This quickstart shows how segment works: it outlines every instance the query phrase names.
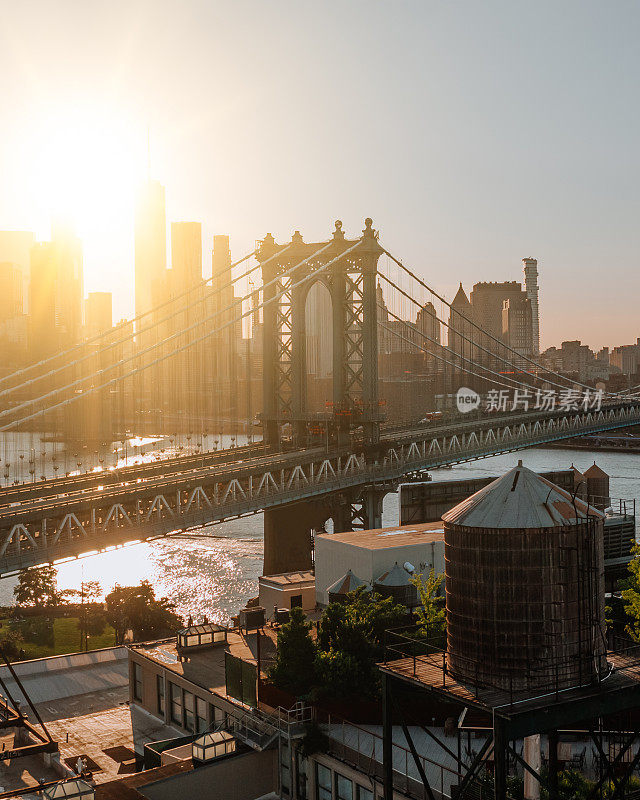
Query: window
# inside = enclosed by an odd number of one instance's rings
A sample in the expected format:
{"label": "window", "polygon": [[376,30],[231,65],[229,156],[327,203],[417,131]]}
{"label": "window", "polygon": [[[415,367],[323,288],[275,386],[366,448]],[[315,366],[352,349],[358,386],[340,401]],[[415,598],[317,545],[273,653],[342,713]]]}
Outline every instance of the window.
{"label": "window", "polygon": [[196,696],[196,733],[202,733],[208,730],[209,726],[207,715],[207,702]]}
{"label": "window", "polygon": [[135,700],[142,701],[143,682],[142,681],[142,669],[140,664],[133,662],[133,696]]}
{"label": "window", "polygon": [[317,800],[332,800],[331,770],[322,764],[316,763],[316,780],[317,790],[316,794]]}
{"label": "window", "polygon": [[292,609],[297,607],[302,608],[303,602],[303,598],[301,593],[296,595],[291,595],[290,600],[290,606]]}
{"label": "window", "polygon": [[336,800],[353,800],[353,782],[349,779],[337,773],[335,773]]}
{"label": "window", "polygon": [[188,691],[184,691],[183,695],[184,699],[184,726],[187,730],[192,732],[195,730],[194,725],[195,721],[194,710],[194,695]]}
{"label": "window", "polygon": [[183,725],[182,710],[182,689],[174,684],[170,682],[171,712],[171,721],[182,727]]}
{"label": "window", "polygon": [[308,800],[307,787],[307,775],[306,771],[307,767],[307,759],[303,756],[299,750],[296,750],[296,770],[297,792],[297,797],[301,800]]}
{"label": "window", "polygon": [[164,675],[156,675],[157,689],[157,710],[160,715],[164,716],[165,712],[165,686]]}
{"label": "window", "polygon": [[373,791],[356,784],[356,800],[374,800]]}

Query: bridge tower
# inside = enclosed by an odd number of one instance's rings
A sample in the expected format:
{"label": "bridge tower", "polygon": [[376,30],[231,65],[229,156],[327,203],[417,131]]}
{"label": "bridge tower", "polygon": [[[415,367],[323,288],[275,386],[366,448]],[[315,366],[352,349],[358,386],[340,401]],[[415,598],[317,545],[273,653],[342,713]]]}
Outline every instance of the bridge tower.
{"label": "bridge tower", "polygon": [[[367,217],[361,239],[346,239],[340,220],[336,221],[332,238],[324,242],[306,243],[297,230],[288,244],[277,244],[270,233],[260,242],[257,257],[262,264],[263,296],[263,437],[266,444],[278,449],[286,445],[303,448],[311,444],[311,430],[323,430],[322,444],[356,445],[366,451],[378,445],[381,414],[378,395],[378,344],[376,287],[377,263],[382,252],[371,219]],[[331,515],[341,530],[347,525],[342,502],[332,507],[325,502],[307,502],[264,511],[264,575],[311,567],[311,528],[318,529]],[[323,283],[331,297],[332,345],[332,395],[324,412],[310,412],[307,401],[306,305],[309,290],[316,280]]]}
{"label": "bridge tower", "polygon": [[[372,220],[367,218],[361,240],[346,240],[341,221],[336,221],[332,240],[318,243],[305,243],[297,230],[290,243],[278,245],[269,233],[260,244],[257,257],[263,264],[262,275],[264,289],[263,330],[263,436],[266,444],[279,448],[286,439],[299,447],[307,446],[309,427],[318,422],[331,430],[332,439],[348,443],[350,434],[361,434],[365,446],[378,443],[381,416],[378,400],[378,354],[376,285],[377,261],[382,251],[372,226]],[[307,404],[306,301],[309,290],[316,280],[322,282],[329,291],[332,309],[333,359],[332,396],[325,414],[310,413]],[[313,275],[327,264],[331,264],[314,279]]]}

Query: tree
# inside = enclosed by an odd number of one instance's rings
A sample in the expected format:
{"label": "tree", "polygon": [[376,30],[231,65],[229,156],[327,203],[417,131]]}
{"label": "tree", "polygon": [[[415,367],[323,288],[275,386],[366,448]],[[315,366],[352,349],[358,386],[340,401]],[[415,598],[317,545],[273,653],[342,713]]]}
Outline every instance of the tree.
{"label": "tree", "polygon": [[156,599],[154,590],[149,581],[142,581],[139,586],[117,586],[105,597],[106,619],[114,627],[116,644],[122,644],[127,630],[131,629],[136,640],[152,639],[171,634],[184,625],[181,618],[175,614],[175,605],[166,598]]}
{"label": "tree", "polygon": [[278,632],[276,658],[274,663],[269,672],[269,676],[275,685],[298,696],[307,694],[315,683],[315,668],[316,646],[311,636],[311,623],[308,623],[301,608],[295,607],[291,609],[289,622],[285,623]]}
{"label": "tree", "polygon": [[376,664],[384,659],[385,630],[399,626],[406,618],[407,612],[405,607],[394,603],[391,598],[383,598],[378,594],[366,591],[364,587],[359,587],[355,592],[349,593],[343,603],[330,603],[318,624],[318,656],[316,663],[318,678],[317,693],[327,696],[349,697],[355,694],[375,698],[379,695],[380,679]]}
{"label": "tree", "polygon": [[17,659],[22,654],[24,654],[24,639],[19,630],[10,629],[8,630],[3,630],[0,636],[0,649],[8,660],[12,661]]}
{"label": "tree", "polygon": [[444,645],[446,628],[445,615],[442,601],[438,594],[443,578],[442,574],[437,576],[433,568],[425,582],[423,575],[417,574],[411,579],[411,583],[416,587],[420,600],[420,604],[415,611],[417,618],[418,629],[423,636],[429,639],[439,647]]}
{"label": "tree", "polygon": [[73,589],[65,590],[62,594],[66,602],[70,600],[80,604],[79,615],[80,643],[81,649],[86,651],[88,647],[88,641],[89,635],[100,635],[106,626],[106,618],[103,608],[96,604],[103,591],[101,585],[98,581],[82,581],[79,589]]}
{"label": "tree", "polygon": [[620,582],[622,590],[621,594],[625,602],[624,609],[627,615],[627,624],[625,629],[634,641],[640,642],[640,549],[637,544],[633,550],[633,557],[628,566],[629,576]]}
{"label": "tree", "polygon": [[60,600],[57,590],[57,570],[53,567],[47,566],[34,569],[21,569],[18,578],[18,582],[13,591],[17,606],[25,607],[51,607],[56,605]]}

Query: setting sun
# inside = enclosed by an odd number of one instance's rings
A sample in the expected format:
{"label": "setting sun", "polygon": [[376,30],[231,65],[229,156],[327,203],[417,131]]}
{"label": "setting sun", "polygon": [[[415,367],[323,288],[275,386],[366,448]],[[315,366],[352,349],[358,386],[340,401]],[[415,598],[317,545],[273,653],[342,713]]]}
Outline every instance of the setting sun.
{"label": "setting sun", "polygon": [[72,222],[79,236],[89,242],[96,236],[119,237],[131,229],[134,193],[137,184],[143,175],[146,164],[145,135],[127,120],[104,112],[58,108],[48,113],[42,114],[28,141],[23,144],[31,166],[26,179],[31,196],[38,199],[40,206],[53,218],[62,217]]}

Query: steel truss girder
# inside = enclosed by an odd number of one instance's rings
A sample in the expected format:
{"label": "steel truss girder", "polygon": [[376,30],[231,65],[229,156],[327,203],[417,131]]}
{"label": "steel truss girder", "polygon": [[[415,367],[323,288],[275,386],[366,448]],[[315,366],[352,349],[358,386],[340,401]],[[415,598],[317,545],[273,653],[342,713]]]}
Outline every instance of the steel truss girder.
{"label": "steel truss girder", "polygon": [[[333,359],[333,389],[330,399],[335,412],[350,412],[366,395],[370,406],[350,426],[364,424],[366,438],[377,441],[377,333],[372,339],[372,330],[376,332],[377,309],[374,287],[377,260],[382,251],[368,219],[363,238],[347,242],[338,222],[332,241],[307,246],[299,234],[295,234],[290,245],[282,251],[281,261],[277,256],[279,247],[269,235],[261,244],[259,258],[265,260],[263,282],[275,281],[267,294],[280,295],[274,310],[265,307],[263,334],[264,406],[265,438],[270,445],[282,440],[284,424],[291,420],[293,441],[301,442],[306,433],[304,420],[308,410],[306,400],[305,307],[308,290],[315,281],[314,275],[326,265],[330,268],[318,278],[330,289],[332,307]],[[338,427],[344,435],[344,424]]]}
{"label": "steel truss girder", "polygon": [[0,520],[0,574],[8,574],[22,568],[142,539],[148,539],[319,496],[392,483],[417,470],[431,469],[444,464],[462,462],[597,431],[627,426],[640,421],[639,405],[528,421],[516,418],[508,425],[501,423],[490,427],[484,422],[436,437],[427,429],[395,434],[380,445],[374,461],[363,453],[347,451],[327,456],[301,451],[283,457],[283,469],[265,468],[248,460],[242,469],[234,468],[231,475],[206,469],[196,478],[172,477],[162,489],[144,486],[116,487],[73,501],[68,497],[45,504],[45,509],[12,513]]}

